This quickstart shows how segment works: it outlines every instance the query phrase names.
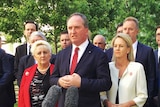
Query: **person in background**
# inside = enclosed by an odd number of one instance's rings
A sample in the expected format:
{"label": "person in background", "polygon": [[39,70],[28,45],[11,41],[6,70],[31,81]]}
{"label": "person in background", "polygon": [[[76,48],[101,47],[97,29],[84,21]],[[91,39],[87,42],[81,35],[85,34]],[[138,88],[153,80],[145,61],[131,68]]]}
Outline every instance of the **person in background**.
{"label": "person in background", "polygon": [[129,35],[131,37],[132,41],[133,50],[134,56],[136,62],[140,62],[144,67],[146,77],[147,81],[148,98],[145,105],[143,106],[146,107],[154,107],[153,99],[155,92],[155,87],[156,83],[155,78],[156,80],[155,72],[156,74],[155,64],[156,66],[155,62],[155,58],[154,53],[152,48],[143,44],[138,41],[137,36],[138,38],[139,28],[139,24],[138,20],[134,17],[127,17],[123,22],[123,33],[125,33]]}
{"label": "person in background", "polygon": [[[159,63],[160,59],[160,26],[159,24],[156,28],[155,34],[156,33],[155,39],[156,37],[156,42],[158,46],[157,48],[159,48],[154,51],[156,64],[156,85],[157,83],[156,88],[155,95],[157,95],[153,98],[156,100],[154,100],[157,107],[159,107],[160,105],[160,99],[159,99],[158,98],[158,91],[160,91],[160,70],[159,65],[160,61]],[[159,97],[160,98],[160,95]]]}
{"label": "person in background", "polygon": [[64,31],[60,33],[60,44],[62,49],[64,49],[70,45],[71,45],[71,40],[70,42],[69,36],[67,31]]}
{"label": "person in background", "polygon": [[30,38],[31,33],[38,30],[38,25],[36,24],[37,23],[31,20],[27,20],[24,24],[24,35],[26,39],[26,43],[21,45],[16,48],[15,56],[14,67],[14,74],[17,79],[18,67],[19,61],[22,56],[29,55],[30,51],[29,36]]}
{"label": "person in background", "polygon": [[116,33],[122,33],[123,31],[123,23],[119,23],[117,26],[116,31]]}
{"label": "person in background", "polygon": [[61,95],[59,100],[58,101],[58,107],[64,107],[65,96],[66,92],[69,87],[73,86],[78,88],[79,98],[78,103],[78,107],[101,107],[100,97],[99,93],[102,91],[106,91],[110,89],[112,83],[111,81],[110,74],[107,57],[104,52],[99,49],[99,48],[95,46],[89,41],[88,36],[89,27],[88,26],[88,21],[85,15],[80,13],[74,13],[68,18],[67,23],[67,28],[70,39],[72,43],[72,45],[61,51],[57,54],[55,64],[55,68],[50,80],[51,85],[58,85],[63,88],[62,95]]}
{"label": "person in background", "polygon": [[[13,73],[14,67],[14,56],[7,53],[5,53],[5,51],[0,47],[0,107],[14,107],[14,105],[16,102],[15,94],[14,85],[13,80],[14,82],[14,71]],[[1,41],[0,42],[0,46],[1,46]],[[1,40],[1,36],[0,39]]]}
{"label": "person in background", "polygon": [[96,35],[93,39],[93,44],[101,49],[105,52],[106,51],[105,46],[106,48],[106,38],[102,35]]}
{"label": "person in background", "polygon": [[110,73],[111,71],[112,86],[110,90],[108,91],[107,92],[107,97],[105,96],[101,96],[103,103],[104,104],[108,107],[142,107],[145,103],[147,99],[147,87],[145,73],[143,66],[143,65],[137,62],[134,62],[133,50],[132,45],[132,41],[129,35],[122,33],[118,33],[112,40],[113,54],[113,58],[112,62],[109,63]]}
{"label": "person in background", "polygon": [[[106,53],[108,57],[110,63],[112,58],[113,52],[113,48],[110,48],[106,50]],[[116,28],[116,34],[124,32],[123,31],[123,23],[119,23]]]}
{"label": "person in background", "polygon": [[20,86],[18,100],[18,106],[21,107],[41,107],[41,104],[47,93],[49,88],[50,88],[49,78],[53,71],[54,65],[50,63],[50,59],[52,54],[51,47],[49,43],[43,40],[38,40],[32,44],[31,51],[32,54],[37,63],[30,67],[26,69],[25,70],[23,74]]}
{"label": "person in background", "polygon": [[2,46],[2,38],[0,36],[0,49]]}
{"label": "person in background", "polygon": [[[35,64],[36,62],[32,55],[30,54],[31,55],[26,55],[24,56],[20,59],[18,68],[17,81],[18,86],[20,86],[20,83],[24,70],[29,67]],[[35,31],[30,35],[29,40],[30,45],[31,45],[35,42],[39,40],[43,40],[47,41],[46,37],[45,36],[42,32],[38,31]],[[53,64],[54,64],[55,59],[55,55],[53,53],[50,61],[52,65]]]}

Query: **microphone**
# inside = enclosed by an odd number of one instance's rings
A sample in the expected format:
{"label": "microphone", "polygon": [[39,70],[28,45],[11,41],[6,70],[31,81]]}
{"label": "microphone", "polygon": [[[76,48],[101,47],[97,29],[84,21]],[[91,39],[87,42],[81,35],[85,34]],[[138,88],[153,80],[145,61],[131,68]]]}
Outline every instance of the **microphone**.
{"label": "microphone", "polygon": [[72,86],[68,88],[66,92],[65,99],[64,107],[78,107],[78,101],[79,97],[78,88],[73,86]]}
{"label": "microphone", "polygon": [[55,107],[55,105],[56,105],[58,100],[61,95],[62,91],[62,88],[57,85],[54,85],[50,87],[42,103],[42,107]]}

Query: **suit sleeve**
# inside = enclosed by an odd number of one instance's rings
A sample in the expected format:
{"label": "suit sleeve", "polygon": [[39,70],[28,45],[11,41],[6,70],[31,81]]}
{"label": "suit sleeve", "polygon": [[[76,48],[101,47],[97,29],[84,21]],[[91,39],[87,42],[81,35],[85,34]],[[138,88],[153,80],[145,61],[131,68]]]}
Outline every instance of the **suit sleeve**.
{"label": "suit sleeve", "polygon": [[148,79],[147,82],[148,80],[147,85],[148,89],[147,87],[148,90],[149,98],[152,98],[154,95],[155,87],[156,83],[155,85],[156,81],[155,83],[156,77],[156,70],[155,61],[155,57],[153,51],[154,50],[150,50],[148,58],[148,63],[147,61],[148,67],[147,65],[148,69],[147,67],[148,71],[146,72],[149,73],[145,75],[148,76],[146,78]]}
{"label": "suit sleeve", "polygon": [[20,84],[24,70],[25,70],[23,58],[21,58],[19,62],[17,76],[17,83],[19,87],[20,85]]}
{"label": "suit sleeve", "polygon": [[18,66],[19,60],[19,56],[20,58],[18,48],[16,48],[15,56],[14,65],[14,75],[17,79]]}
{"label": "suit sleeve", "polygon": [[13,81],[13,68],[14,70],[13,65],[14,57],[10,56],[7,54],[2,50],[0,50],[0,56],[1,66],[0,64],[1,68],[1,72],[0,70],[1,74],[0,79],[0,91],[3,87],[4,89],[6,85],[12,81]]}

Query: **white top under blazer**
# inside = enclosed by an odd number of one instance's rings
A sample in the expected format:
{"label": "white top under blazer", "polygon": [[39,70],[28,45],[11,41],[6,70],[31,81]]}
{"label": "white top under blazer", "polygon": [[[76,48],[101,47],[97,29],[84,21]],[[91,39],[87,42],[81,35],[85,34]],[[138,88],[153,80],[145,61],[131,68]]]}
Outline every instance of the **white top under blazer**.
{"label": "white top under blazer", "polygon": [[[115,62],[110,62],[109,65],[111,77],[112,82],[112,86],[110,90],[106,93],[107,95],[107,99],[110,101],[115,104],[116,100],[117,89],[119,92],[118,91],[119,97],[119,104],[124,103],[130,100],[133,100],[136,104],[137,105],[131,107],[143,107],[147,99],[148,95],[147,96],[147,91],[146,78],[144,70],[143,65],[137,62],[130,62],[127,67],[119,81],[119,85],[118,87],[119,71],[115,66]],[[103,98],[104,98],[103,94],[102,97]],[[118,89],[119,88],[119,91]]]}

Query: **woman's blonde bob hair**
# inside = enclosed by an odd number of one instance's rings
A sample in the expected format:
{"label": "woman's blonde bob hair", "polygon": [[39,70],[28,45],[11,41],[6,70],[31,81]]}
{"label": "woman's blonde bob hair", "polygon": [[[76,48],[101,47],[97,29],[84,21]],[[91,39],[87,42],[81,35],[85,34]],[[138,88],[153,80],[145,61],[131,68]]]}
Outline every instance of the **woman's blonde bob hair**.
{"label": "woman's blonde bob hair", "polygon": [[34,42],[31,47],[31,51],[32,55],[35,55],[35,51],[38,46],[42,45],[46,47],[46,50],[47,48],[50,52],[51,53],[52,53],[52,49],[51,46],[47,41],[43,40],[39,40],[35,42]]}
{"label": "woman's blonde bob hair", "polygon": [[[134,61],[134,59],[133,50],[131,37],[127,34],[123,33],[120,33],[116,34],[116,35],[112,40],[111,44],[114,49],[114,43],[117,38],[119,38],[123,39],[126,43],[128,48],[130,48],[130,50],[127,56],[127,59],[130,61]],[[115,58],[114,53],[113,51],[112,61],[115,61]]]}

